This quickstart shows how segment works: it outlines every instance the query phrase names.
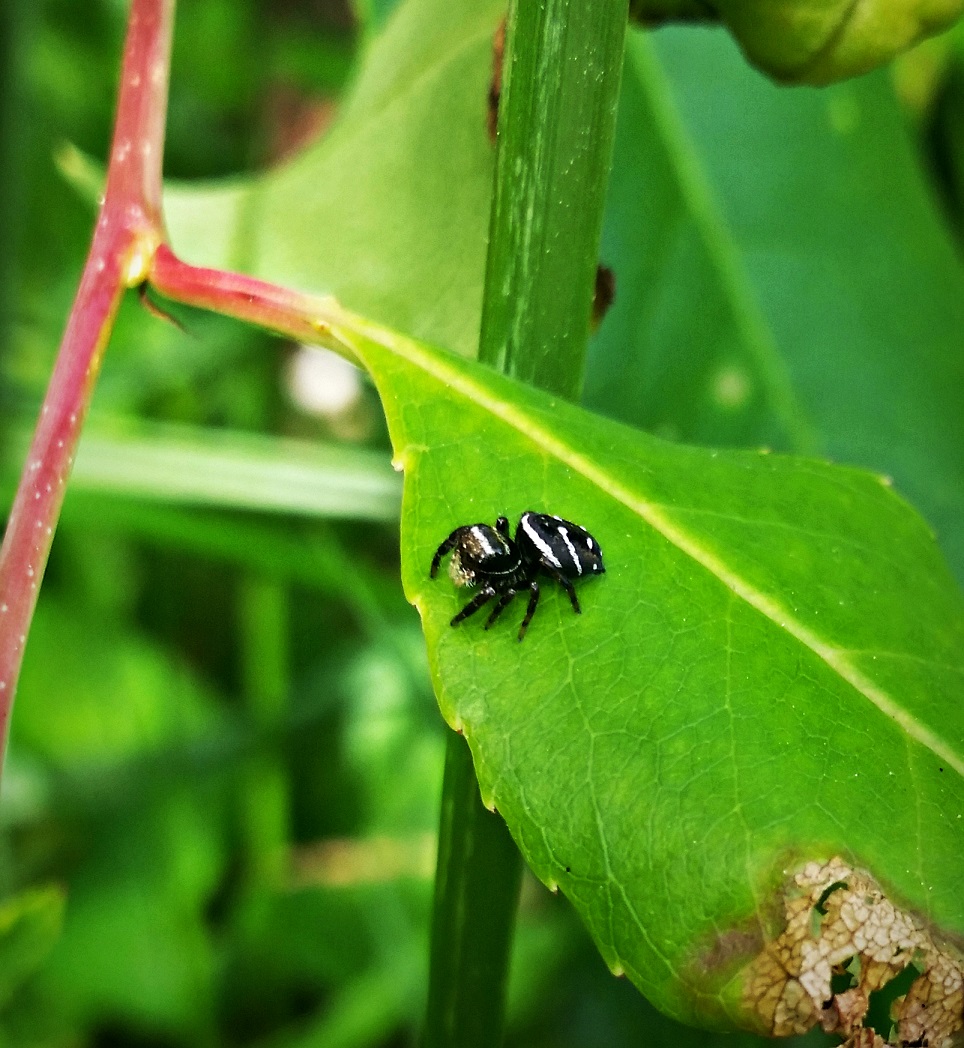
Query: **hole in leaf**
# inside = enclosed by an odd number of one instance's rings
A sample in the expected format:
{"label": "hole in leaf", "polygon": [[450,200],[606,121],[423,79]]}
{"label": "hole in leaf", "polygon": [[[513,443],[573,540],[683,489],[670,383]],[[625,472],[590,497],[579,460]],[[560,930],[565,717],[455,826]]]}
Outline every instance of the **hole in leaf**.
{"label": "hole in leaf", "polygon": [[827,912],[826,905],[827,900],[834,891],[848,888],[847,882],[842,881],[836,881],[824,890],[810,912],[810,934],[813,939],[819,939],[821,932],[821,923]]}
{"label": "hole in leaf", "polygon": [[848,968],[853,959],[852,957],[846,964],[834,968],[831,977],[831,992],[834,996],[850,989],[856,984],[853,974]]}
{"label": "hole in leaf", "polygon": [[909,965],[879,989],[870,993],[868,1010],[864,1023],[865,1027],[871,1028],[887,1040],[894,1024],[891,1011],[894,1001],[907,994],[920,973],[913,963]]}
{"label": "hole in leaf", "polygon": [[832,893],[838,890],[847,888],[848,884],[844,881],[835,881],[824,889],[814,907],[815,911],[821,916],[825,916],[827,912],[826,907],[826,903]]}

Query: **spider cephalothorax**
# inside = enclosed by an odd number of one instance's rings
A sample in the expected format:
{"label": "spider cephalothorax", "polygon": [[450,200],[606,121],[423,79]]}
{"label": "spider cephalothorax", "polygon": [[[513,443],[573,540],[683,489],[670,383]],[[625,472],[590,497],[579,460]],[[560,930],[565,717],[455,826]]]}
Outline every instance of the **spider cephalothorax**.
{"label": "spider cephalothorax", "polygon": [[470,616],[495,597],[499,598],[483,628],[489,629],[518,592],[528,588],[530,595],[527,611],[519,629],[518,640],[523,639],[539,602],[540,590],[537,580],[539,574],[550,575],[566,589],[575,613],[581,610],[573,585],[573,580],[605,572],[600,545],[585,529],[559,517],[528,511],[521,516],[514,538],[510,538],[509,523],[506,517],[499,517],[494,528],[482,523],[457,527],[438,547],[432,561],[430,577],[435,578],[442,558],[451,552],[450,575],[457,586],[481,586],[480,591],[451,621],[452,627]]}

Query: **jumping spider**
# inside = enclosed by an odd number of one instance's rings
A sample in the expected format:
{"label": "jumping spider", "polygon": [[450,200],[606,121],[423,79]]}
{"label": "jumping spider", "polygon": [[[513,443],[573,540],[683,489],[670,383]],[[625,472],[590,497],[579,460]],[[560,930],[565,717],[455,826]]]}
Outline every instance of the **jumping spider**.
{"label": "jumping spider", "polygon": [[480,590],[451,621],[452,627],[472,615],[494,598],[499,598],[484,627],[488,631],[518,592],[530,590],[528,606],[518,633],[519,642],[523,639],[539,603],[540,591],[537,576],[544,573],[564,586],[576,614],[582,611],[572,582],[582,577],[603,574],[605,569],[599,544],[584,528],[558,517],[527,511],[521,516],[513,539],[508,519],[500,515],[494,527],[481,523],[457,527],[439,546],[431,562],[430,577],[435,578],[442,559],[451,552],[449,574],[457,586],[481,586]]}

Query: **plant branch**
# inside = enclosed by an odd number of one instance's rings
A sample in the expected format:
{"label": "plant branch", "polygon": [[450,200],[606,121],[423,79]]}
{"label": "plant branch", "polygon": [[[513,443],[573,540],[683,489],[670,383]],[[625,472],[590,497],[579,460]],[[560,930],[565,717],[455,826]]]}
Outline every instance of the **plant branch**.
{"label": "plant branch", "polygon": [[484,1048],[501,1043],[504,1018],[506,977],[522,875],[522,859],[501,817],[483,806],[469,748],[460,734],[449,732],[447,739],[431,942],[431,966],[426,1024],[421,1048]]}
{"label": "plant branch", "polygon": [[151,286],[171,300],[197,307],[209,309],[259,326],[296,341],[323,344],[341,353],[354,362],[354,358],[346,348],[329,334],[326,319],[340,315],[341,309],[332,297],[306,294],[284,288],[246,275],[194,266],[181,260],[163,243],[154,253],[148,277]]}
{"label": "plant branch", "polygon": [[174,0],[133,0],[125,46],[119,100],[105,193],[93,239],[7,525],[0,554],[0,768],[5,747],[13,698],[30,623],[80,434],[113,320],[125,290],[144,281],[152,254],[162,238],[161,201],[161,166]]}
{"label": "plant branch", "polygon": [[589,333],[604,205],[611,160],[628,9],[627,0],[542,0],[526,3],[513,0],[509,13],[496,176],[481,328],[480,359],[519,379],[572,400],[580,398]]}
{"label": "plant branch", "polygon": [[[499,117],[497,165],[485,283],[479,359],[506,373],[573,400],[579,397],[587,347],[605,193],[611,156],[627,13],[627,0],[513,0],[508,19],[507,52]],[[468,746],[454,733],[448,737],[433,921],[430,980],[424,1048],[496,1048],[502,1041],[506,986],[523,863],[503,821],[483,807]]]}

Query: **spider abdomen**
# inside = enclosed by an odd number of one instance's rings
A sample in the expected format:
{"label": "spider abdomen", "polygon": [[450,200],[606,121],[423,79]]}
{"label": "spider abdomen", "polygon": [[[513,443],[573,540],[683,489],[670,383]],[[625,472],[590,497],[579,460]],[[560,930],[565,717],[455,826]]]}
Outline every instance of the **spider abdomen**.
{"label": "spider abdomen", "polygon": [[592,535],[585,528],[556,516],[528,511],[522,514],[515,536],[515,542],[523,558],[554,576],[560,575],[570,580],[605,573],[601,548]]}

